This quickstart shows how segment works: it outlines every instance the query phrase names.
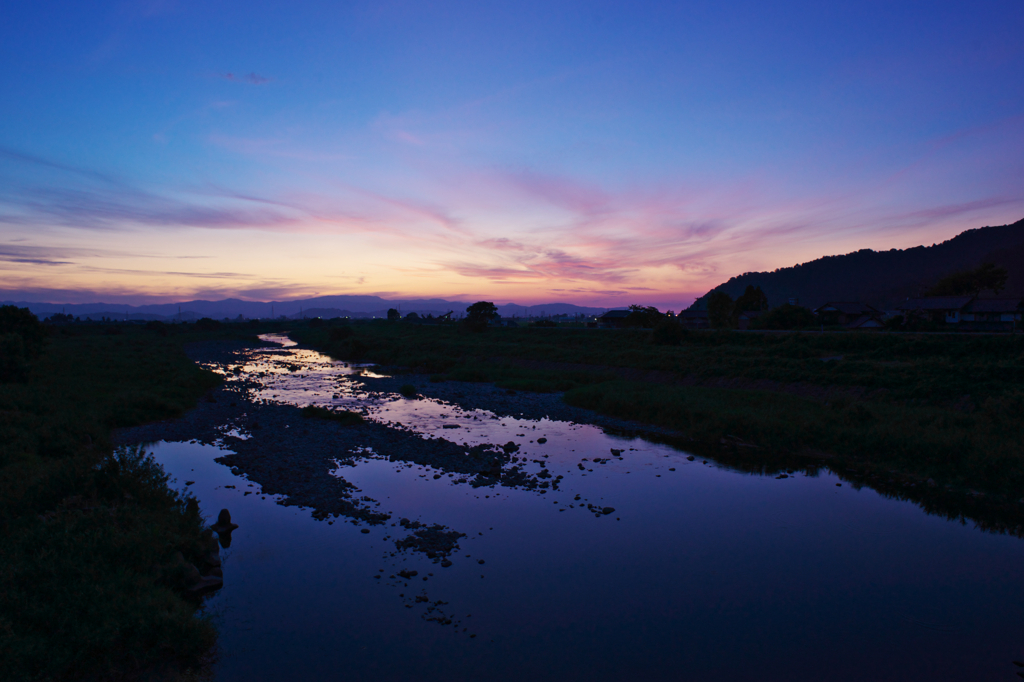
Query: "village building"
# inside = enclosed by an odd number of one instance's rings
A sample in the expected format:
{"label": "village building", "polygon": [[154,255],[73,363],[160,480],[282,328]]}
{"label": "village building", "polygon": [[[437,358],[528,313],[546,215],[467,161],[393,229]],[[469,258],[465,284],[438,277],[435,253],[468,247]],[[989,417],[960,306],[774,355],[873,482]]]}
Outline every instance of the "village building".
{"label": "village building", "polygon": [[961,327],[979,331],[999,331],[1020,328],[1024,309],[1024,299],[1016,298],[976,298],[965,306],[960,315],[961,319]]}
{"label": "village building", "polygon": [[[749,329],[752,323],[764,313],[764,311],[743,311],[737,315],[737,329],[744,330]],[[705,312],[705,319],[707,317]]]}
{"label": "village building", "polygon": [[710,327],[708,313],[706,309],[691,309],[680,311],[677,318],[684,327],[694,329],[704,329]]}
{"label": "village building", "polygon": [[961,320],[961,315],[968,304],[974,300],[974,296],[945,296],[943,297],[929,297],[909,299],[897,306],[897,310],[906,317],[915,314],[935,322],[951,324],[958,324]]}
{"label": "village building", "polygon": [[865,314],[846,325],[846,329],[853,330],[881,329],[881,328],[885,327],[880,315],[873,315]]}
{"label": "village building", "polygon": [[1009,331],[1020,327],[1024,310],[1024,298],[987,298],[970,296],[958,297],[928,297],[908,300],[897,307],[900,313],[906,316],[915,315],[937,322],[955,325],[960,329],[979,331]]}
{"label": "village building", "polygon": [[[824,325],[841,325],[850,328],[864,328],[881,327],[883,313],[870,305],[858,302],[828,302],[812,311]],[[873,320],[878,324],[872,324]]]}
{"label": "village building", "polygon": [[631,314],[632,310],[610,310],[597,318],[602,328],[623,328],[627,317]]}

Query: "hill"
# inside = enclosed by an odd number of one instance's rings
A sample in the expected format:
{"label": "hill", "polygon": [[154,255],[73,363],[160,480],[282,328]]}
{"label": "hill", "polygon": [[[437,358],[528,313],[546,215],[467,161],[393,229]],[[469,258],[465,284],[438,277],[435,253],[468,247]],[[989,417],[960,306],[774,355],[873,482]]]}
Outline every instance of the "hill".
{"label": "hill", "polygon": [[[771,306],[777,306],[794,297],[803,305],[813,308],[830,301],[858,301],[885,308],[911,297],[919,296],[941,278],[953,272],[976,267],[988,261],[1008,269],[1009,277],[1004,295],[1024,296],[1024,219],[1013,224],[968,230],[947,241],[934,245],[884,251],[865,249],[843,255],[827,256],[805,263],[769,272],[750,272],[733,278],[713,289],[724,292],[735,298],[742,294],[748,285],[759,286],[766,295]],[[706,295],[693,304],[698,307],[705,303]]]}

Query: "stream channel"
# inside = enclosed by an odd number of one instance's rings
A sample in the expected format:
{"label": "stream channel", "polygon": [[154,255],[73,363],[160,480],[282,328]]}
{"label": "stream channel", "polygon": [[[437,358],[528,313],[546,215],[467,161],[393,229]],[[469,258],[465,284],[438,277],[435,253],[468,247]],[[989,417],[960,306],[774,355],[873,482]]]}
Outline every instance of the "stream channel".
{"label": "stream channel", "polygon": [[[215,347],[190,350],[194,359],[229,379],[184,419],[125,431],[121,442],[145,442],[179,487],[193,492],[209,520],[226,507],[239,527],[223,555],[224,586],[205,603],[220,632],[216,680],[827,680],[1012,680],[1024,655],[1022,540],[926,514],[917,505],[846,484],[825,469],[785,476],[752,475],[665,445],[622,435],[581,411],[569,413],[556,396],[511,395],[490,385],[419,382],[415,399],[397,392],[406,377],[388,377],[296,346],[284,336],[266,335],[264,347]],[[303,416],[299,408],[310,405],[359,411],[367,421],[355,426]]]}

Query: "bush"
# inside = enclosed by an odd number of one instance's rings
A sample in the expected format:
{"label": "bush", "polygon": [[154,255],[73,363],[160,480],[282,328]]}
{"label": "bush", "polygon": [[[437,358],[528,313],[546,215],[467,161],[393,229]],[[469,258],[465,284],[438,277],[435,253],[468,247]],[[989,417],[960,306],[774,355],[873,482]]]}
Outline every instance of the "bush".
{"label": "bush", "polygon": [[12,305],[0,306],[0,335],[9,334],[17,334],[21,337],[23,355],[28,359],[33,359],[41,353],[46,341],[46,329],[34,314],[27,308],[18,308]]}
{"label": "bush", "polygon": [[200,331],[215,331],[221,328],[221,323],[208,317],[205,317],[198,320],[195,324],[196,329]]}
{"label": "bush", "polygon": [[652,341],[657,345],[679,345],[685,337],[687,333],[678,319],[666,317],[657,323],[654,327],[652,335]]}
{"label": "bush", "polygon": [[161,336],[168,336],[170,330],[167,324],[157,320],[151,320],[146,323],[144,327],[146,330],[155,332]]}
{"label": "bush", "polygon": [[333,343],[340,342],[352,336],[353,330],[348,326],[342,326],[344,327],[332,328],[329,335],[329,341]]}
{"label": "bush", "polygon": [[0,334],[0,382],[22,382],[27,381],[29,368],[25,354],[24,343],[20,334],[14,333]]}
{"label": "bush", "polygon": [[758,328],[770,330],[792,330],[816,326],[818,321],[810,310],[801,306],[786,304],[771,310],[758,318],[756,322]]}
{"label": "bush", "polygon": [[402,395],[407,398],[412,398],[417,395],[417,391],[415,386],[411,384],[405,384],[400,387],[399,392]]}

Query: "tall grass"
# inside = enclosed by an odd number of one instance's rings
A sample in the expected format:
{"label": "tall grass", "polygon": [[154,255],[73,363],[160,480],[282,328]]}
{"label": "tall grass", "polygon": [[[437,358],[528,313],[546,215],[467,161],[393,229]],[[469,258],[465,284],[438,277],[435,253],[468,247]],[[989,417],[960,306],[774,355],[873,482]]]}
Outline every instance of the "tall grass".
{"label": "tall grass", "polygon": [[203,524],[195,501],[170,489],[162,469],[140,449],[112,449],[110,429],[179,415],[219,380],[214,374],[199,369],[183,354],[182,343],[202,336],[187,335],[165,336],[133,328],[108,336],[98,327],[78,327],[73,335],[57,334],[30,367],[28,382],[0,384],[0,655],[3,680],[129,679],[171,669],[183,670],[199,666],[215,641],[215,629],[197,613],[198,603],[184,598],[184,569],[177,555],[194,562],[202,555],[201,535]]}

